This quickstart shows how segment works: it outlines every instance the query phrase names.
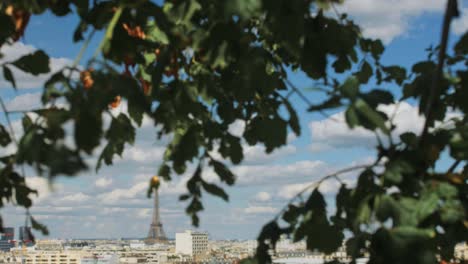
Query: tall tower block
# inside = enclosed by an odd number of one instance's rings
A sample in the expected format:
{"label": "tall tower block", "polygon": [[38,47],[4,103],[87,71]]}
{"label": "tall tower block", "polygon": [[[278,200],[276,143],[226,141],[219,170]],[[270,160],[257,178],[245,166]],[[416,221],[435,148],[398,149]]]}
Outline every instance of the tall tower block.
{"label": "tall tower block", "polygon": [[167,238],[164,232],[161,221],[159,211],[159,196],[158,191],[157,189],[154,193],[154,206],[153,211],[152,222],[150,225],[150,227],[147,238],[145,239],[145,243],[148,244],[163,243],[167,241]]}

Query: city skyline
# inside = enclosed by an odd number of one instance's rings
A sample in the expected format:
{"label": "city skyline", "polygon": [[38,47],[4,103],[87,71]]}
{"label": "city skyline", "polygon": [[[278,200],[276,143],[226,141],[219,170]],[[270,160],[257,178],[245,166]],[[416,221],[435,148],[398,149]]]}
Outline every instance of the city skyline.
{"label": "city skyline", "polygon": [[[208,195],[202,197],[206,208],[201,213],[200,229],[209,232],[213,238],[255,239],[262,225],[272,218],[287,202],[289,198],[309,183],[328,173],[352,164],[369,162],[373,154],[371,146],[376,142],[371,134],[360,130],[349,131],[345,124],[342,112],[335,112],[329,117],[313,114],[300,115],[304,134],[299,138],[289,135],[288,145],[268,155],[264,153],[264,146],[246,146],[245,161],[240,165],[232,167],[238,178],[236,186],[225,188],[230,197],[229,203]],[[116,160],[115,165],[102,168],[97,174],[92,169],[76,178],[59,178],[51,185],[54,190],[49,190],[49,184],[46,179],[38,177],[33,170],[27,168],[28,182],[38,188],[39,196],[35,197],[31,213],[39,220],[48,226],[51,233],[49,238],[91,238],[146,237],[151,219],[153,200],[145,198],[148,182],[158,169],[167,139],[156,140],[153,126],[145,118],[142,129],[137,132],[136,146],[126,149],[123,158]],[[389,45],[382,61],[387,64],[399,64],[409,67],[412,63],[426,57],[424,51],[428,43],[437,43],[439,34],[439,24],[444,1],[421,1],[417,4],[405,4],[405,0],[389,7],[385,0],[379,0],[369,7],[374,11],[359,9],[359,0],[350,2],[342,10],[347,10],[363,25],[365,35],[380,37]],[[53,55],[52,70],[70,63],[78,52],[79,46],[73,45],[64,30],[76,26],[76,19],[66,18],[58,20],[50,15],[33,17],[25,39],[11,47],[2,47],[10,50],[13,57],[41,48]],[[178,196],[184,193],[186,183],[190,173],[174,177],[172,183],[162,182],[160,188],[161,208],[161,218],[167,234],[173,234],[191,228],[190,219],[185,213],[186,203],[178,202]],[[7,107],[11,110],[32,109],[39,105],[40,95],[39,83],[46,78],[33,78],[20,75],[18,92],[8,89],[0,91],[7,100]],[[422,123],[415,106],[403,103],[400,107],[395,119],[404,129],[418,132]],[[2,211],[3,225],[17,227],[24,225],[25,209],[6,206]],[[463,8],[463,16],[454,23],[453,39],[468,28],[468,10]],[[302,74],[293,74],[293,81],[299,88],[311,87]],[[329,201],[337,186],[333,181],[321,186]],[[244,127],[240,121],[231,126],[233,133],[240,133]],[[382,22],[378,12],[374,10],[383,10],[392,14]],[[293,98],[297,103],[297,110],[305,112],[306,106],[297,98]],[[206,179],[217,182],[213,171],[206,171]],[[127,112],[126,105],[122,105],[113,112]],[[20,131],[20,120],[13,120],[16,131]],[[8,84],[2,78],[0,88],[9,88]],[[382,111],[394,112],[395,106],[390,106]],[[354,174],[345,176],[347,181],[353,182]],[[89,161],[94,165],[98,151]],[[319,102],[322,98],[318,97],[313,99]],[[188,171],[193,172],[194,165]],[[48,33],[43,33],[45,27]],[[36,232],[37,237],[43,237]]]}

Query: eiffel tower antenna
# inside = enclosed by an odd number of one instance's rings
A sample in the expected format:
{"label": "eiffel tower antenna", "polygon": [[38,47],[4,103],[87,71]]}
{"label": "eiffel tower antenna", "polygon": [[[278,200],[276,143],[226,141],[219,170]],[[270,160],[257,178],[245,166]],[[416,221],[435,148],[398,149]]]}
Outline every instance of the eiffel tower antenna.
{"label": "eiffel tower antenna", "polygon": [[148,244],[162,243],[167,242],[167,238],[164,232],[161,221],[159,211],[159,196],[157,188],[154,193],[154,206],[153,211],[152,222],[150,225],[150,227],[147,238],[145,239],[145,243]]}

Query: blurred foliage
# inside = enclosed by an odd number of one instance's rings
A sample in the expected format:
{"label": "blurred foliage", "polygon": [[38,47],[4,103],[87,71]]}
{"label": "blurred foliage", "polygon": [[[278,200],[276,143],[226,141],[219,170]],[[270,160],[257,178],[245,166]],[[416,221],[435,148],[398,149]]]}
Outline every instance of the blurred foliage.
{"label": "blurred foliage", "polygon": [[[301,126],[290,96],[295,93],[305,96],[287,80],[290,70],[299,71],[320,83],[326,98],[322,103],[309,105],[310,112],[343,109],[349,128],[364,128],[376,134],[378,141],[376,161],[362,170],[354,188],[343,183],[336,196],[336,211],[332,216],[318,188],[323,181],[335,178],[339,180],[339,174],[330,175],[310,187],[314,191],[300,193],[270,222],[260,232],[256,257],[245,262],[270,263],[278,239],[285,233],[296,241],[305,240],[308,249],[328,253],[335,252],[345,237],[348,254],[354,259],[370,254],[370,263],[435,263],[438,257],[447,260],[453,259],[454,245],[468,238],[467,199],[468,122],[465,115],[468,110],[468,34],[463,35],[446,55],[444,37],[438,47],[428,49],[428,58],[409,69],[395,65],[382,65],[380,59],[385,48],[381,41],[364,38],[359,29],[346,15],[332,12],[340,0],[168,0],[163,2],[118,0],[109,1],[67,0],[5,0],[0,3],[0,45],[11,45],[23,35],[30,16],[50,12],[57,16],[78,16],[80,21],[70,35],[75,42],[82,42],[85,48],[96,30],[105,32],[94,57],[82,64],[80,53],[74,64],[54,73],[44,85],[41,109],[26,110],[22,120],[23,132],[18,139],[14,134],[8,111],[1,100],[7,123],[0,127],[0,145],[5,148],[13,146],[13,153],[0,158],[0,206],[11,203],[28,208],[32,206],[31,195],[37,193],[26,184],[22,166],[29,165],[41,175],[51,179],[59,175],[74,175],[90,166],[84,160],[100,149],[96,169],[113,163],[113,158],[135,141],[135,132],[146,114],[154,124],[155,138],[170,137],[158,175],[168,181],[176,174],[193,173],[180,200],[188,202],[186,211],[195,226],[199,223],[198,213],[203,209],[202,194],[206,192],[228,201],[228,195],[220,185],[234,185],[235,176],[228,167],[241,163],[244,157],[243,145],[264,144],[267,154],[284,145],[290,131],[300,136]],[[407,101],[417,105],[426,118],[424,131],[419,135],[409,131],[398,135],[392,116],[379,110],[381,105],[394,105]],[[38,50],[16,60],[2,63],[4,79],[17,88],[13,69],[36,75],[50,72],[49,57],[44,51]],[[454,165],[444,171],[437,164],[442,153],[448,153]],[[449,0],[444,27],[458,12],[455,0]],[[240,137],[231,133],[228,127],[238,120],[245,124],[245,130]],[[208,182],[203,176],[205,167],[211,167],[219,177],[219,183]],[[115,116],[112,110],[122,102],[128,104],[128,112]],[[403,95],[398,101],[388,87],[400,87]],[[31,217],[32,227],[47,233],[46,227]]]}

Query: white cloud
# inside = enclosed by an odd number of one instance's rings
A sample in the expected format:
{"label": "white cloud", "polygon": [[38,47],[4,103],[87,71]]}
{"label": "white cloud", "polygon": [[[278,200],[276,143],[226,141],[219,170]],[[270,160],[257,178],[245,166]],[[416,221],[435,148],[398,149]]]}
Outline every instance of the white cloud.
{"label": "white cloud", "polygon": [[144,209],[139,209],[137,212],[136,216],[139,218],[145,219],[149,219],[151,218],[152,210],[148,208],[142,208]]}
{"label": "white cloud", "polygon": [[277,212],[278,210],[278,209],[273,207],[267,206],[250,206],[244,209],[244,213],[249,214],[272,214]]}
{"label": "white cloud", "polygon": [[[339,112],[324,120],[318,121],[312,121],[309,125],[312,135],[312,141],[311,150],[317,152],[327,150],[334,148],[341,148],[362,147],[369,148],[374,147],[377,143],[375,135],[371,132],[360,127],[352,129],[348,127],[345,121],[344,112]],[[424,123],[424,117],[420,116],[417,108],[405,102],[402,102],[398,105],[382,105],[377,108],[391,117],[394,115],[394,122],[396,129],[392,135],[395,139],[401,134],[405,132],[412,132],[416,133],[420,132]]]}
{"label": "white cloud", "polygon": [[244,165],[233,167],[232,170],[237,177],[237,184],[245,184],[249,185],[254,184],[264,184],[274,179],[277,185],[282,181],[287,181],[293,179],[299,179],[305,177],[313,177],[317,175],[322,175],[324,171],[328,171],[328,167],[326,163],[322,161],[314,160],[316,161],[298,161],[293,163],[282,165]]}
{"label": "white cloud", "polygon": [[32,110],[40,107],[41,105],[41,93],[27,93],[25,94],[19,95],[15,97],[10,101],[9,100],[6,104],[6,108],[10,111],[15,111]]}
{"label": "white cloud", "polygon": [[306,183],[289,184],[281,187],[277,193],[279,197],[287,199],[290,199],[306,188],[308,186],[314,183],[315,182],[304,182]]}
{"label": "white cloud", "polygon": [[242,120],[236,120],[236,121],[229,125],[228,129],[231,134],[238,137],[241,137],[244,132],[245,128],[245,122]]}
{"label": "white cloud", "polygon": [[55,185],[51,182],[45,178],[39,177],[26,177],[25,179],[28,186],[38,192],[37,196],[33,195],[33,196],[29,198],[32,198],[34,203],[37,203],[43,200],[49,196],[52,192],[54,190],[60,189],[62,187],[59,185]]}
{"label": "white cloud", "polygon": [[[19,70],[14,66],[10,67],[12,71],[18,88],[40,88],[49,78],[52,74],[62,69],[68,65],[72,65],[72,61],[67,58],[55,58],[51,57],[49,63],[50,69],[50,73],[46,74],[42,74],[35,76],[23,72]],[[23,56],[34,52],[36,48],[30,45],[27,45],[20,42],[16,42],[12,45],[3,45],[0,49],[0,53],[4,55],[4,57],[0,59],[0,63],[11,62]],[[0,88],[12,88],[11,84],[3,78],[3,74],[0,77]]]}
{"label": "white cloud", "polygon": [[262,191],[262,192],[257,193],[254,198],[257,201],[262,202],[266,202],[271,200],[271,195],[267,192]]}
{"label": "white cloud", "polygon": [[102,177],[102,178],[97,179],[95,182],[95,186],[99,188],[105,188],[110,186],[113,182],[113,180],[109,178]]}
{"label": "white cloud", "polygon": [[244,157],[244,163],[255,164],[263,164],[276,159],[296,153],[297,150],[295,146],[291,145],[287,145],[278,149],[271,153],[267,154],[266,151],[266,147],[263,145],[258,145],[250,146],[245,144],[243,145]]}
{"label": "white cloud", "polygon": [[[317,181],[311,181],[309,182],[299,183],[295,184],[291,184],[285,185],[280,188],[278,192],[278,197],[286,199],[290,199],[297,195],[298,193],[307,189],[304,193],[305,196],[315,189]],[[325,194],[336,193],[340,187],[340,183],[333,179],[331,179],[321,183],[319,189],[321,193]]]}
{"label": "white cloud", "polygon": [[140,145],[141,146],[136,146],[127,148],[124,152],[123,157],[122,159],[126,161],[145,162],[157,162],[161,160],[162,160],[163,155],[166,148],[154,146],[146,146],[144,147]]}
{"label": "white cloud", "polygon": [[468,8],[464,8],[460,10],[460,12],[461,14],[459,18],[455,19],[452,25],[452,29],[454,33],[460,35],[465,33],[468,29]]}
{"label": "white cloud", "polygon": [[123,201],[129,201],[132,199],[137,197],[137,195],[145,194],[148,187],[148,183],[144,182],[143,182],[132,186],[131,188],[127,189],[120,189],[122,188],[115,189],[109,192],[98,195],[97,197],[100,202],[104,204],[117,204]]}
{"label": "white cloud", "polygon": [[61,197],[61,202],[68,202],[79,203],[87,201],[91,199],[91,196],[85,194],[81,192],[79,192],[77,193],[71,194],[66,196],[62,198]]}
{"label": "white cloud", "polygon": [[396,37],[406,34],[411,28],[411,19],[415,18],[427,12],[439,12],[443,11],[445,5],[445,1],[435,0],[420,0],[416,1],[400,0],[346,0],[343,5],[336,7],[342,12],[348,13],[363,29],[363,34],[369,37],[382,39],[385,43],[389,43]]}

